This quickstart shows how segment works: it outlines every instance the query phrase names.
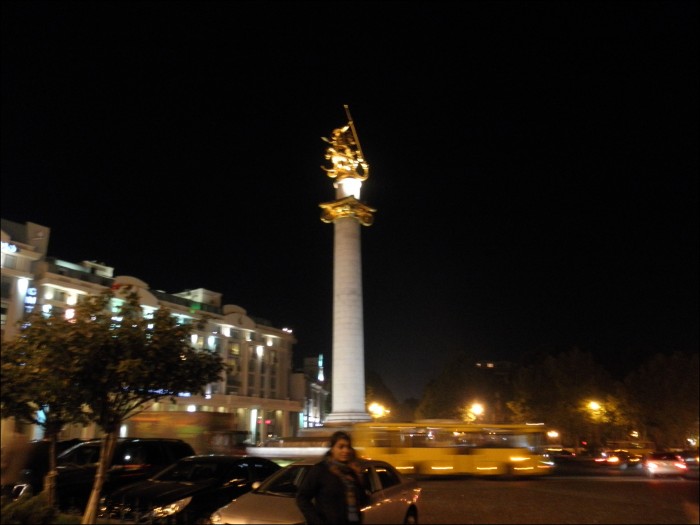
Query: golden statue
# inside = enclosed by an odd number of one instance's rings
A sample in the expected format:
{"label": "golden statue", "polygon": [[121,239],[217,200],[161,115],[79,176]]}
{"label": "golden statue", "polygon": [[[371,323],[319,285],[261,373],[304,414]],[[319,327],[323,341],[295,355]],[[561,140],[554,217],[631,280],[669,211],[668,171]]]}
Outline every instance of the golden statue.
{"label": "golden statue", "polygon": [[340,128],[337,128],[332,131],[331,138],[321,137],[324,141],[329,143],[324,159],[330,160],[332,165],[330,168],[322,167],[327,173],[329,177],[334,178],[338,181],[350,177],[358,179],[362,181],[366,180],[369,174],[369,166],[364,158],[349,110],[347,105],[344,105],[348,119],[348,124]]}
{"label": "golden statue", "polygon": [[[355,218],[361,225],[370,226],[373,222],[376,210],[359,201],[361,183],[369,177],[369,165],[365,160],[360,146],[358,137],[347,105],[344,105],[348,119],[348,125],[333,130],[330,139],[322,137],[329,145],[326,151],[325,158],[331,161],[331,168],[322,167],[329,177],[336,179],[333,185],[337,189],[336,200],[319,204],[322,209],[321,220],[327,223],[332,223],[337,220],[349,217]],[[356,179],[347,181],[342,184],[343,179]]]}

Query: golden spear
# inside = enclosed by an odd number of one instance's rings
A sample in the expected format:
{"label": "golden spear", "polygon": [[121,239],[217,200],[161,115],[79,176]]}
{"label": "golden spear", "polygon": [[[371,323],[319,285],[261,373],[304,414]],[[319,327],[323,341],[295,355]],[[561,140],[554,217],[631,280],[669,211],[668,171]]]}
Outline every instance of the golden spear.
{"label": "golden spear", "polygon": [[352,131],[353,137],[357,146],[358,153],[360,154],[361,162],[366,172],[369,170],[369,166],[365,159],[364,155],[362,151],[359,139],[349,109],[348,105],[344,104],[344,108],[348,119],[348,123]]}

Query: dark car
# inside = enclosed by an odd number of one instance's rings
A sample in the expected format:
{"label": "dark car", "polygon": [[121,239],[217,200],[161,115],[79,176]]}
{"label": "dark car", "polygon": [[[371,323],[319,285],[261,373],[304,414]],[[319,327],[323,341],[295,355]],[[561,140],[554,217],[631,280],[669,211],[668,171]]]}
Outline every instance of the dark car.
{"label": "dark car", "polygon": [[600,456],[595,458],[595,461],[599,464],[608,467],[613,467],[622,470],[630,468],[642,468],[643,456],[638,454],[633,453],[627,450],[618,449],[616,450],[602,452]]}
{"label": "dark car", "polygon": [[[155,438],[119,438],[115,447],[114,455],[103,484],[102,494],[106,494],[128,484],[147,479],[184,457],[194,455],[194,449],[186,442],[179,439]],[[83,442],[63,452],[57,459],[57,472],[56,488],[59,507],[63,510],[84,511],[91,493],[99,461],[102,440],[97,439]]]}
{"label": "dark car", "polygon": [[560,463],[566,463],[571,461],[576,458],[576,454],[567,449],[560,447],[550,447],[545,450],[547,455],[556,465]]}
{"label": "dark car", "polygon": [[208,523],[209,516],[217,509],[250,490],[254,482],[263,480],[282,468],[277,463],[265,458],[252,456],[236,457],[225,455],[198,455],[184,458],[147,480],[129,485],[110,493],[101,499],[98,511],[98,517],[138,523],[155,523],[162,522],[182,524]]}
{"label": "dark car", "polygon": [[[16,446],[3,447],[3,479],[2,494],[16,500],[19,496],[31,496],[43,491],[44,481],[49,469],[50,440],[31,440],[33,441],[12,444]],[[57,456],[62,452],[82,441],[78,439],[56,441],[55,452]]]}
{"label": "dark car", "polygon": [[686,464],[687,470],[686,477],[690,479],[696,479],[700,478],[700,455],[697,449],[690,449],[688,450],[682,450],[679,454]]}
{"label": "dark car", "polygon": [[700,455],[697,449],[690,449],[686,450],[683,450],[678,453],[684,460],[689,469],[692,468],[698,469],[700,462]]}

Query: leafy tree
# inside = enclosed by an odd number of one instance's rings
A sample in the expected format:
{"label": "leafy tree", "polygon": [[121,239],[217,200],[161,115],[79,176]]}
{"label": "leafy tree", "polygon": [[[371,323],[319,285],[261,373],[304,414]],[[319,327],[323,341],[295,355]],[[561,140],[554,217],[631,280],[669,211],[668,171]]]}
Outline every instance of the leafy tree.
{"label": "leafy tree", "polygon": [[95,522],[98,501],[108,466],[111,462],[120,427],[123,421],[146,408],[153,402],[168,396],[173,402],[180,392],[202,394],[207,383],[218,381],[222,372],[228,368],[215,352],[195,350],[190,344],[191,325],[181,325],[165,306],[146,315],[139,303],[138,293],[125,286],[118,293],[108,290],[102,294],[84,297],[76,306],[74,317],[64,324],[28,325],[19,337],[45,341],[47,350],[51,343],[62,338],[55,331],[62,332],[66,343],[58,348],[59,356],[71,363],[67,373],[67,383],[65,393],[71,397],[82,397],[88,419],[94,422],[104,431],[99,463],[92,492],[82,520],[84,524]]}
{"label": "leafy tree", "polygon": [[392,412],[389,413],[394,414],[398,406],[398,402],[389,388],[385,384],[380,375],[374,371],[368,369],[365,372],[365,384],[366,396],[365,398],[367,403],[377,402]]}
{"label": "leafy tree", "polygon": [[431,380],[425,388],[423,397],[416,410],[416,418],[421,419],[461,419],[465,407],[477,400],[485,404],[489,412],[486,417],[492,422],[500,422],[503,416],[502,401],[510,397],[510,388],[509,371],[506,367],[500,370],[488,368],[480,368],[476,366],[477,360],[469,354],[462,352],[449,361],[437,378]]}
{"label": "leafy tree", "polygon": [[[580,436],[589,434],[596,421],[587,420],[586,406],[589,400],[594,399],[599,400],[603,406],[607,406],[604,402],[610,401],[611,413],[614,397],[610,391],[614,384],[605,370],[595,362],[591,354],[575,347],[570,350],[556,355],[544,356],[540,362],[534,362],[517,370],[513,384],[513,397],[507,404],[516,419],[522,421],[539,421],[558,428],[564,441],[578,443]],[[615,411],[616,416],[619,420],[619,411]]]}
{"label": "leafy tree", "polygon": [[625,383],[630,394],[630,402],[642,425],[641,432],[655,442],[658,448],[687,447],[685,440],[691,432],[697,432],[700,394],[699,362],[698,353],[674,352],[669,354],[658,353],[646,360],[638,369],[626,376]]}
{"label": "leafy tree", "polygon": [[416,411],[419,405],[420,400],[412,397],[410,398],[406,398],[403,402],[399,404],[395,412],[394,412],[392,420],[399,422],[409,422],[414,420],[415,418]]}
{"label": "leafy tree", "polygon": [[2,384],[1,404],[3,417],[14,417],[18,420],[37,425],[44,429],[44,438],[50,441],[48,474],[45,483],[46,498],[50,506],[55,502],[56,448],[57,437],[66,424],[88,422],[87,415],[84,411],[84,395],[72,385],[76,372],[76,347],[71,341],[71,323],[63,316],[46,316],[38,312],[29,316],[20,337],[3,345],[0,380]]}
{"label": "leafy tree", "polygon": [[95,483],[83,519],[83,524],[94,523],[99,496],[107,467],[111,461],[121,423],[163,397],[169,397],[173,402],[178,393],[185,392],[203,395],[206,384],[220,380],[221,373],[227,369],[220,355],[214,352],[195,350],[190,343],[191,325],[179,324],[168,308],[161,307],[147,317],[140,306],[137,293],[127,289],[117,317],[107,308],[113,298],[111,291],[85,301],[76,322],[84,325],[91,337],[84,344],[84,357],[78,381],[87,393],[87,402],[92,412],[93,419],[105,434]]}

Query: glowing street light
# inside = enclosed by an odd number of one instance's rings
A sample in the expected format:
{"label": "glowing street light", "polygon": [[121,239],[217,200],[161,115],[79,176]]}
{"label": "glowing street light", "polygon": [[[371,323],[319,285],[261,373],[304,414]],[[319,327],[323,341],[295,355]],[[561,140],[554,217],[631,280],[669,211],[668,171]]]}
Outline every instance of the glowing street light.
{"label": "glowing street light", "polygon": [[462,418],[467,422],[471,423],[476,421],[484,415],[485,411],[484,405],[478,402],[473,402],[470,406],[466,406],[461,410]]}
{"label": "glowing street light", "polygon": [[604,409],[602,405],[598,402],[594,400],[590,400],[586,406],[590,413],[591,429],[591,433],[593,437],[594,446],[598,446],[600,442],[600,430],[599,425],[604,417]]}
{"label": "glowing street light", "polygon": [[378,403],[374,402],[368,406],[368,410],[373,418],[376,419],[386,416],[391,412],[387,409],[382,405]]}

